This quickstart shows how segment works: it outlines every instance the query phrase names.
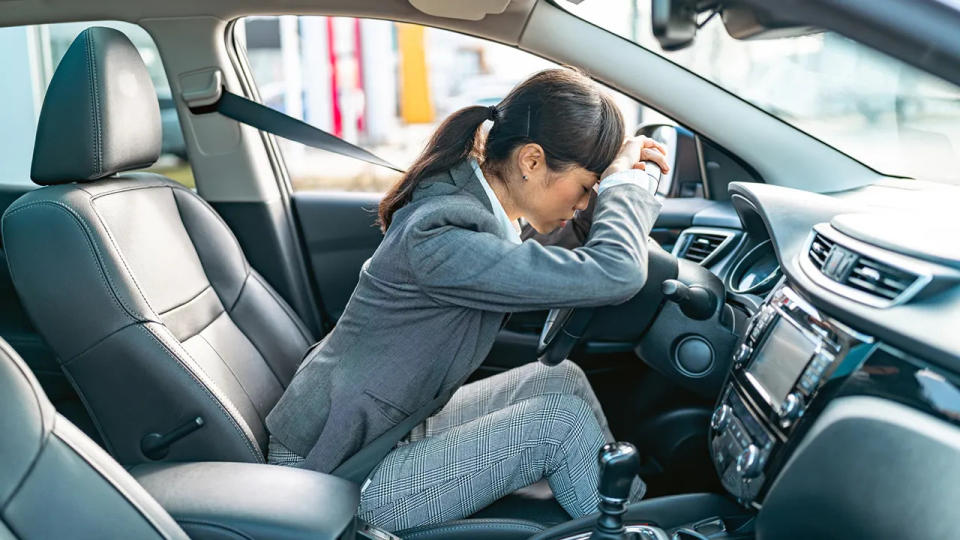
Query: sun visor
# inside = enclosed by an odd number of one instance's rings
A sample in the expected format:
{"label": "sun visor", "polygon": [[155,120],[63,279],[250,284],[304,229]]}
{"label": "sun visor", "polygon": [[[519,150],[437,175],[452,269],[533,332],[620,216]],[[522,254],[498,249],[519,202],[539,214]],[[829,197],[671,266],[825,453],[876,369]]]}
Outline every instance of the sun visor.
{"label": "sun visor", "polygon": [[499,14],[504,12],[511,0],[409,0],[412,6],[423,13],[433,16],[474,21],[481,20],[489,14]]}

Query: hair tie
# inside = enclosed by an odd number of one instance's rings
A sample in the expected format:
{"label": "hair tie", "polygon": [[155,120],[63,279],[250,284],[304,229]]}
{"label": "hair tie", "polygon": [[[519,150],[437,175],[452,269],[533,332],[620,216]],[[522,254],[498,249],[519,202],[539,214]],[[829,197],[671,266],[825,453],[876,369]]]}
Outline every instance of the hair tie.
{"label": "hair tie", "polygon": [[492,105],[488,107],[488,119],[491,121],[496,121],[499,115],[499,110],[496,105]]}

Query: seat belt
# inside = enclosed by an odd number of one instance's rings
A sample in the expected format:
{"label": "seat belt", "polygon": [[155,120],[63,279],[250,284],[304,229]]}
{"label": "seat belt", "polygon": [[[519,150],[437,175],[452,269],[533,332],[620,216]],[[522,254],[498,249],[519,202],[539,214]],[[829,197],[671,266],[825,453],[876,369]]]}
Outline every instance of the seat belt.
{"label": "seat belt", "polygon": [[446,404],[457,387],[453,389],[442,393],[401,422],[395,425],[379,436],[331,471],[332,475],[361,484],[361,490],[366,487],[366,482],[376,466],[393,450],[397,443],[417,426]]}
{"label": "seat belt", "polygon": [[[227,117],[265,132],[312,147],[391,169],[403,174],[404,170],[364,149],[316,127],[271,108],[228,91],[222,85],[215,90],[208,90],[201,96],[197,96],[198,92],[183,91],[182,96],[193,114],[219,113]],[[217,71],[213,81],[220,82],[219,71]]]}

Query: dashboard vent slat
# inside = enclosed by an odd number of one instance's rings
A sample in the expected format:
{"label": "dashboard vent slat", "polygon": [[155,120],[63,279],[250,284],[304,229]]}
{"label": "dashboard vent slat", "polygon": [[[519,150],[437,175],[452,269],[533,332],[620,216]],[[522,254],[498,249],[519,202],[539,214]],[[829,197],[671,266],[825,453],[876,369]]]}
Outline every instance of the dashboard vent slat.
{"label": "dashboard vent slat", "polygon": [[727,240],[728,236],[697,232],[690,235],[690,239],[682,249],[679,255],[682,258],[700,263],[710,257]]}
{"label": "dashboard vent slat", "polygon": [[918,276],[906,272],[863,256],[860,256],[853,266],[846,280],[846,284],[854,288],[892,300],[902,293],[915,282]]}

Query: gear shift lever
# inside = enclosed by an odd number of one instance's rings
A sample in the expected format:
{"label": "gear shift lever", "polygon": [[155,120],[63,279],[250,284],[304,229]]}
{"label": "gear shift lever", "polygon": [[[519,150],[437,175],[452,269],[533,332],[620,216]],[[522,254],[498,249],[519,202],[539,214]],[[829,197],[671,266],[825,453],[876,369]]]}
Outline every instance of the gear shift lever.
{"label": "gear shift lever", "polygon": [[590,540],[626,540],[626,535],[623,520],[623,516],[633,481],[637,474],[640,463],[638,452],[632,444],[623,442],[607,443],[600,451],[598,458],[600,468],[598,490],[600,497],[599,510],[601,514],[596,524]]}

